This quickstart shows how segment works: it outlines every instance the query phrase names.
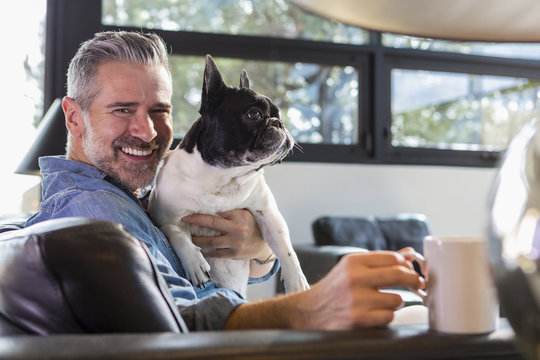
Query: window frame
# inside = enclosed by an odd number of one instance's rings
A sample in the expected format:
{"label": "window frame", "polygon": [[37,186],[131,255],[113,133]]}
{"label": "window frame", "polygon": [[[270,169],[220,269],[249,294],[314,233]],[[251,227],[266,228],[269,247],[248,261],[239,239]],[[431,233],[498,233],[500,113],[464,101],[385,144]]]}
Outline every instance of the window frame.
{"label": "window frame", "polygon": [[397,147],[391,145],[390,128],[392,124],[391,103],[391,71],[394,69],[421,70],[442,72],[515,77],[519,77],[540,80],[540,62],[535,60],[515,59],[451,53],[432,52],[420,50],[386,48],[384,59],[384,76],[385,88],[387,92],[383,98],[385,102],[382,107],[385,112],[384,117],[384,127],[382,135],[385,139],[385,158],[392,163],[406,163],[435,165],[439,164],[461,166],[492,167],[497,165],[502,155],[502,151],[475,151],[443,149]]}
{"label": "window frame", "polygon": [[496,167],[502,152],[428,149],[396,147],[392,146],[390,137],[391,115],[391,71],[396,68],[415,70],[424,70],[506,76],[523,77],[540,80],[540,60],[514,59],[425,50],[391,48],[383,45],[381,33],[370,31],[368,44],[358,45],[246,35],[236,35],[162,30],[136,27],[103,25],[101,21],[101,1],[73,0],[48,0],[45,90],[45,110],[55,98],[64,96],[65,76],[69,62],[80,43],[88,39],[96,32],[112,30],[144,31],[153,32],[161,36],[168,45],[172,55],[187,55],[202,56],[210,52],[213,56],[253,60],[314,63],[339,66],[353,66],[359,73],[358,116],[358,143],[350,145],[299,144],[303,150],[296,150],[285,161],[341,163],[439,165],[485,167]]}

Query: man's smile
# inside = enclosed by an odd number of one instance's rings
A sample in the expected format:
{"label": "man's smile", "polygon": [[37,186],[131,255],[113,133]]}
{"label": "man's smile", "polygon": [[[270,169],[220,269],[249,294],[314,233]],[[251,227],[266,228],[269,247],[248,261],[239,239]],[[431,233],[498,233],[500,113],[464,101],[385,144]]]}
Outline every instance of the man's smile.
{"label": "man's smile", "polygon": [[154,150],[154,148],[146,149],[140,149],[128,147],[122,147],[120,150],[124,153],[129,155],[140,156],[142,157],[151,155]]}

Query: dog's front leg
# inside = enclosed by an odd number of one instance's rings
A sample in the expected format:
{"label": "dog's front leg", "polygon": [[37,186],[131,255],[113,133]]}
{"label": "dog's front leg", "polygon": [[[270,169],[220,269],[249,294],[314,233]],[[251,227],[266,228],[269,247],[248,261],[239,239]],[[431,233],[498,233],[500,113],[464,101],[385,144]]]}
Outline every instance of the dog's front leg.
{"label": "dog's front leg", "polygon": [[189,231],[175,224],[165,224],[160,227],[161,231],[165,234],[180,260],[187,275],[192,284],[199,287],[203,287],[210,279],[210,266],[202,254],[201,249],[193,244]]}
{"label": "dog's front leg", "polygon": [[264,210],[256,210],[252,211],[263,236],[263,237],[279,260],[281,265],[281,275],[285,290],[288,293],[309,289],[309,285],[304,275],[296,254],[291,243],[288,227],[281,213],[276,209],[271,208]]}

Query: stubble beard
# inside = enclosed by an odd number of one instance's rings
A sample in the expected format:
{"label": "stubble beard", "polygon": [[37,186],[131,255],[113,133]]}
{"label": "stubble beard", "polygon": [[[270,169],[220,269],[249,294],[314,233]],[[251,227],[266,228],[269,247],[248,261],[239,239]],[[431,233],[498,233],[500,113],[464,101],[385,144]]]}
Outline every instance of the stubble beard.
{"label": "stubble beard", "polygon": [[[103,139],[96,135],[91,125],[87,123],[85,127],[85,141],[83,141],[83,149],[86,155],[93,165],[111,177],[117,182],[132,191],[144,188],[152,184],[156,175],[159,165],[170,145],[163,137],[156,137],[149,144],[139,139],[126,135],[121,136],[113,141],[112,144],[107,144]],[[149,160],[137,162],[128,160],[121,155],[121,147],[155,148],[154,152]]]}

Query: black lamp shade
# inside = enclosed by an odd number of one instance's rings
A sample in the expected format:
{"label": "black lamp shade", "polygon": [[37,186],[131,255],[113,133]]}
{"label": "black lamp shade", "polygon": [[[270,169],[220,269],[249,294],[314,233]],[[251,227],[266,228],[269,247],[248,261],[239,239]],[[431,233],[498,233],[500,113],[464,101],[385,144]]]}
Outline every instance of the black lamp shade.
{"label": "black lamp shade", "polygon": [[66,130],[63,110],[61,105],[63,99],[56,98],[46,113],[38,126],[36,139],[15,171],[15,173],[20,174],[35,175],[39,174],[38,158],[42,156],[65,154],[66,136]]}

